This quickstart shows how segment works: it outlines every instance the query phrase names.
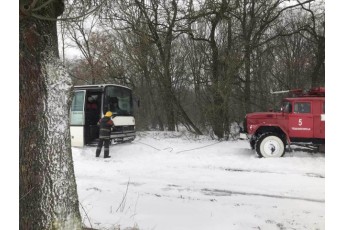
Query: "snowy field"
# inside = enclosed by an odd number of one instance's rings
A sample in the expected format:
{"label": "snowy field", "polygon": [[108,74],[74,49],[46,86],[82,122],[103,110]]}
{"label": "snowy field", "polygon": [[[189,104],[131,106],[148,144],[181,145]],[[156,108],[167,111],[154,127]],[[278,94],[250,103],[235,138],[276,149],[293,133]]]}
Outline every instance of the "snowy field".
{"label": "snowy field", "polygon": [[104,159],[102,149],[101,158],[95,158],[96,147],[72,148],[82,219],[86,226],[101,229],[125,229],[129,227],[136,227],[141,230],[251,230],[255,229],[268,230],[309,229],[318,230],[325,229],[325,155],[321,153],[312,153],[294,146],[292,152],[287,152],[283,158],[273,159],[258,158],[250,148],[247,141],[241,140],[219,142],[204,136],[196,137],[179,132],[140,132],[132,143],[111,145],[110,154],[112,158]]}

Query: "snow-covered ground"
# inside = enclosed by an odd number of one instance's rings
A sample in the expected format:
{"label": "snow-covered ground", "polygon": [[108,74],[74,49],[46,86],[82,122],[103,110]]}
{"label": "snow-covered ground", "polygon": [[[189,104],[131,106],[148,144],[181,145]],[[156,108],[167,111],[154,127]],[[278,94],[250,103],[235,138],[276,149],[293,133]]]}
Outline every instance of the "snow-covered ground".
{"label": "snow-covered ground", "polygon": [[295,147],[282,158],[275,159],[259,158],[251,150],[247,141],[241,140],[219,142],[203,136],[195,137],[189,134],[180,132],[155,132],[140,132],[134,142],[110,146],[110,159],[103,159],[103,150],[100,158],[95,157],[96,147],[72,148],[81,213],[85,226],[101,229],[123,229],[136,226],[141,230],[230,230],[259,229],[263,230],[288,229],[325,229],[325,155],[321,153],[311,153]]}

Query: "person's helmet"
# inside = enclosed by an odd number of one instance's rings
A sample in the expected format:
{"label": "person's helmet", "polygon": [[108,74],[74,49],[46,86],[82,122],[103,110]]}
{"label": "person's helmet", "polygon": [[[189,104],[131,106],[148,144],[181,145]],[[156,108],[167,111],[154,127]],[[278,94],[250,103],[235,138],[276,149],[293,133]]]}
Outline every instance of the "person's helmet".
{"label": "person's helmet", "polygon": [[92,103],[94,100],[95,99],[91,96],[89,97],[88,98],[88,102]]}
{"label": "person's helmet", "polygon": [[106,117],[110,117],[114,114],[110,111],[109,111],[108,112],[107,111],[105,115]]}

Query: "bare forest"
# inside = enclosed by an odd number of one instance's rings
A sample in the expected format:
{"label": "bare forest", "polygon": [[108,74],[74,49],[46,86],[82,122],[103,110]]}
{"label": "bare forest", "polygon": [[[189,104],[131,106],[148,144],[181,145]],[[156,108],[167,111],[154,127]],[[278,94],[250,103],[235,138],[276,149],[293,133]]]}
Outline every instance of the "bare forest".
{"label": "bare forest", "polygon": [[[72,76],[74,84],[92,84],[113,83],[130,86],[141,103],[136,115],[138,130],[177,130],[180,124],[196,134],[209,134],[217,138],[228,138],[232,121],[240,123],[246,113],[271,109],[279,109],[281,96],[272,96],[269,91],[301,88],[301,89],[325,85],[325,22],[324,1],[316,0],[293,1],[279,0],[259,1],[255,0],[183,1],[100,0],[88,7],[70,1],[62,17],[68,19],[59,21],[59,27],[61,54],[65,64]],[[81,55],[77,58],[66,58],[65,52],[72,47],[80,51]]]}
{"label": "bare forest", "polygon": [[[19,215],[19,229],[82,229],[82,225],[73,163],[69,125],[69,115],[73,85],[109,83],[125,85],[133,89],[136,100],[140,105],[135,112],[137,130],[156,130],[175,131],[183,127],[192,133],[208,135],[215,139],[229,139],[232,123],[240,124],[247,112],[278,109],[282,95],[271,95],[270,90],[301,89],[325,85],[325,4],[322,0],[171,0],[19,0]],[[69,55],[72,48],[82,54],[74,58]]]}

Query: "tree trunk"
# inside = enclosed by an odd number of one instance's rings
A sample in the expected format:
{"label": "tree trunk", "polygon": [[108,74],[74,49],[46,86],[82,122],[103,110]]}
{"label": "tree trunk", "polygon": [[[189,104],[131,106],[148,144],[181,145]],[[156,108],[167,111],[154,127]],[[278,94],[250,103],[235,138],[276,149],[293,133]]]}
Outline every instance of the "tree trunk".
{"label": "tree trunk", "polygon": [[324,85],[324,75],[325,67],[324,69],[325,51],[325,38],[323,37],[319,37],[318,40],[316,58],[316,64],[311,75],[312,83],[312,87],[318,87]]}
{"label": "tree trunk", "polygon": [[175,120],[174,105],[171,97],[174,95],[171,93],[172,89],[171,83],[170,82],[168,86],[167,84],[164,93],[165,100],[164,104],[167,122],[168,127],[168,131],[175,131]]}
{"label": "tree trunk", "polygon": [[[20,92],[19,97],[20,101],[19,112],[20,138],[19,155],[19,173],[20,205],[19,209],[20,219],[20,229],[26,230],[55,229],[81,229],[81,221],[73,163],[69,130],[69,108],[71,97],[72,80],[60,63],[58,56],[56,21],[35,19],[30,14],[30,5],[21,5],[19,29],[19,62]],[[41,10],[35,13],[48,18],[57,18],[63,11],[63,0],[55,0]],[[50,0],[38,0],[35,7],[39,7]]]}
{"label": "tree trunk", "polygon": [[194,124],[185,111],[179,102],[175,95],[175,94],[172,93],[171,95],[174,103],[178,109],[179,113],[180,112],[183,119],[186,124],[187,125],[192,127],[194,131],[197,135],[202,135],[202,133],[198,127]]}
{"label": "tree trunk", "polygon": [[210,36],[211,40],[210,44],[212,52],[212,73],[211,77],[212,81],[211,92],[213,100],[213,103],[211,113],[211,117],[212,127],[215,134],[218,138],[223,138],[224,136],[224,107],[223,109],[224,104],[224,100],[220,92],[220,84],[222,84],[219,79],[220,78],[219,73],[220,75],[219,66],[219,54],[217,44],[215,38],[215,32],[218,22],[218,20],[214,20],[216,21],[212,23],[212,28]]}
{"label": "tree trunk", "polygon": [[245,113],[247,113],[251,112],[251,86],[250,88],[251,82],[251,72],[250,70],[251,66],[251,62],[250,57],[251,51],[249,47],[249,44],[247,44],[245,50],[245,55],[244,59],[245,59],[244,63],[245,67],[245,78],[244,93]]}

